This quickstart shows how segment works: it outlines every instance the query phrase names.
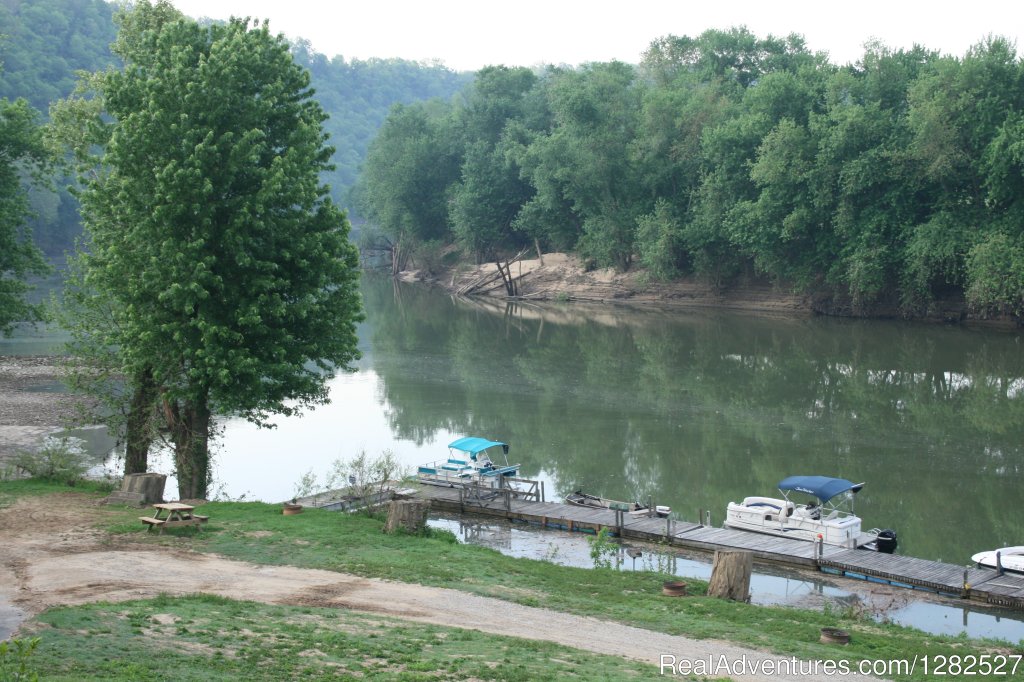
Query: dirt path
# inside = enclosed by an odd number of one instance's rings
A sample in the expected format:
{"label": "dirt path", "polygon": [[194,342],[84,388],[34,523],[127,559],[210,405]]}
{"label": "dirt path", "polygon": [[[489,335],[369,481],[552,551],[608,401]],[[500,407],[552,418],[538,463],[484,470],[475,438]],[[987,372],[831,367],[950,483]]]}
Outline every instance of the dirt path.
{"label": "dirt path", "polygon": [[[87,522],[101,509],[96,502],[76,493],[25,498],[0,512],[0,606],[6,601],[30,617],[51,606],[80,604],[102,600],[116,601],[154,597],[162,593],[179,595],[200,592],[267,603],[345,608],[419,622],[475,629],[491,633],[550,641],[577,648],[658,664],[662,653],[690,659],[725,656],[728,661],[783,659],[723,642],[672,636],[609,622],[518,605],[447,589],[369,579],[323,570],[261,566],[188,551],[132,543],[92,529]],[[735,680],[826,680],[828,676],[732,675]]]}

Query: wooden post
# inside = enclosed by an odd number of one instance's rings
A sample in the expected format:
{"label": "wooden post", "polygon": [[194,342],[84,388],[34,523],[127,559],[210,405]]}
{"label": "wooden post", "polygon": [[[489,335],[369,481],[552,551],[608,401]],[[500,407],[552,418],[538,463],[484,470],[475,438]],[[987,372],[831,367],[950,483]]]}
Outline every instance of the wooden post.
{"label": "wooden post", "polygon": [[387,522],[384,528],[384,533],[393,534],[400,528],[412,533],[417,533],[425,527],[430,505],[429,500],[392,500],[389,505]]}
{"label": "wooden post", "polygon": [[747,602],[750,598],[749,591],[753,556],[751,552],[745,551],[733,551],[717,550],[714,556],[712,574],[708,587],[708,595],[731,600]]}
{"label": "wooden post", "polygon": [[540,501],[542,502],[546,502],[545,494],[544,481],[542,481],[544,480],[540,481]]}
{"label": "wooden post", "polygon": [[1001,560],[1001,552],[997,551],[996,554],[996,569],[999,576],[1002,576],[1004,573],[1004,569]]}
{"label": "wooden post", "polygon": [[671,538],[671,517],[666,516],[666,524],[665,535],[667,541]]}

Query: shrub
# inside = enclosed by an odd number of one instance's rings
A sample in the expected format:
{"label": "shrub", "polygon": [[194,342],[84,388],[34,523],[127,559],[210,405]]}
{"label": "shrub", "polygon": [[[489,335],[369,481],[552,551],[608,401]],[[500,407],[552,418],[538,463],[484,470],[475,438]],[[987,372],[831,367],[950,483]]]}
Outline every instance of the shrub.
{"label": "shrub", "polygon": [[27,662],[41,641],[38,637],[26,640],[16,638],[9,641],[0,642],[0,680],[15,682],[33,682],[38,680],[38,674],[30,670]]}
{"label": "shrub", "polygon": [[61,438],[47,437],[39,450],[34,452],[21,452],[13,461],[13,466],[34,478],[63,483],[72,486],[82,479],[91,466],[88,456],[83,447],[81,439],[65,437]]}

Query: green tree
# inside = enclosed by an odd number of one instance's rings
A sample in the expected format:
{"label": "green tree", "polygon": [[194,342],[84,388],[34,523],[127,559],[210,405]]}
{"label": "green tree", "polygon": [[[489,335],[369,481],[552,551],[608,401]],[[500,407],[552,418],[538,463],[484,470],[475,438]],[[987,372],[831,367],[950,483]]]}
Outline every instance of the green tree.
{"label": "green tree", "polygon": [[450,133],[450,107],[439,103],[395,106],[368,150],[358,191],[361,212],[377,226],[388,240],[392,255],[392,272],[400,272],[419,243],[448,236],[448,215],[447,194],[450,187],[458,178],[461,159]]}
{"label": "green tree", "polygon": [[653,208],[653,201],[642,195],[640,179],[632,149],[637,129],[641,90],[636,81],[634,67],[620,62],[588,64],[580,69],[553,72],[548,89],[548,98],[554,121],[552,132],[536,137],[523,157],[522,164],[537,192],[537,203],[525,208],[533,219],[560,220],[562,202],[568,202],[582,233],[576,246],[584,256],[603,266],[629,267],[633,254],[635,226],[637,217]]}
{"label": "green tree", "polygon": [[451,190],[449,217],[453,232],[461,244],[480,261],[494,257],[496,247],[521,241],[522,236],[513,229],[513,222],[523,205],[532,198],[534,190],[521,176],[521,170],[510,151],[514,148],[514,141],[505,139],[505,130],[510,126],[528,130],[537,123],[535,115],[536,107],[530,96],[535,90],[537,77],[530,69],[493,66],[480,71],[466,99],[466,105],[457,112],[455,126],[465,145],[461,179]]}
{"label": "green tree", "polygon": [[22,99],[11,102],[0,98],[0,333],[9,334],[18,321],[40,321],[42,312],[39,307],[26,302],[25,295],[30,288],[25,281],[28,275],[45,274],[49,269],[40,252],[33,243],[26,222],[30,214],[25,179],[34,178],[41,183],[48,158],[37,121],[38,114]]}
{"label": "green tree", "polygon": [[213,415],[237,414],[263,425],[272,413],[289,414],[327,400],[326,380],[357,357],[355,323],[362,317],[357,288],[357,254],[347,239],[348,224],[317,177],[330,167],[331,148],[325,145],[324,112],[312,98],[308,73],[293,62],[286,41],[244,19],[206,26],[181,18],[168,2],[139,3],[121,16],[122,32],[114,48],[126,68],[93,75],[88,81],[110,119],[96,142],[104,142],[98,174],[83,176],[82,213],[90,239],[84,284],[110,301],[118,322],[111,332],[124,375],[141,379],[151,374],[174,444],[180,497],[204,497],[209,478],[209,444]]}

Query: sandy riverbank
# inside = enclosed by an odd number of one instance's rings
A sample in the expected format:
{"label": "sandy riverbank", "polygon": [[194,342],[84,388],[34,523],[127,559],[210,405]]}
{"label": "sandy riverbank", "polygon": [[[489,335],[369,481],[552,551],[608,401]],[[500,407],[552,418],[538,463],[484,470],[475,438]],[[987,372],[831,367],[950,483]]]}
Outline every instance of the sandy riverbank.
{"label": "sandy riverbank", "polygon": [[74,415],[81,398],[59,391],[61,379],[60,358],[53,356],[0,356],[0,466],[20,451],[37,447],[45,435],[63,428]]}
{"label": "sandy riverbank", "polygon": [[[588,269],[578,257],[564,253],[549,253],[540,258],[527,258],[511,264],[509,272],[516,285],[516,297],[522,300],[595,302],[679,308],[700,308],[798,316],[827,315],[831,316],[886,319],[907,317],[896,300],[884,300],[858,308],[849,300],[826,291],[801,293],[786,285],[773,283],[763,278],[747,277],[719,286],[706,279],[690,277],[667,282],[652,281],[644,270],[636,268],[622,273],[613,268]],[[429,283],[456,295],[479,296],[505,299],[508,294],[496,264],[492,262],[476,266],[458,265],[450,270],[434,274],[413,270],[400,273],[402,281]],[[939,300],[913,318],[922,321],[940,323],[963,323],[976,326],[1006,329],[1019,328],[1020,321],[1009,317],[993,318],[978,315],[971,311],[961,295],[945,300]]]}

